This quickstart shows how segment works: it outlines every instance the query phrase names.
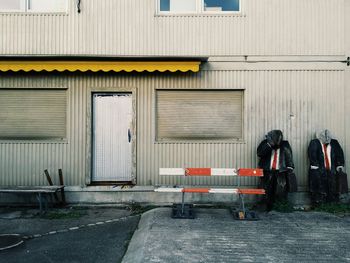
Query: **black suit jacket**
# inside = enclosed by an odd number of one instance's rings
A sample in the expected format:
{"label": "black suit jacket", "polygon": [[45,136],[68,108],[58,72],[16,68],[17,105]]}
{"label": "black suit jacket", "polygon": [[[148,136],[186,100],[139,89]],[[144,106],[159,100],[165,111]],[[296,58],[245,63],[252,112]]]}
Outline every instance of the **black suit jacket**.
{"label": "black suit jacket", "polygon": [[[294,168],[293,158],[291,146],[290,146],[289,142],[284,140],[283,142],[282,140],[280,147],[279,164],[279,171],[282,172],[287,171],[287,167],[291,167]],[[271,158],[273,148],[269,145],[266,139],[259,144],[259,145],[257,149],[257,154],[259,158],[259,168],[261,168],[265,170],[265,171],[270,170]]]}
{"label": "black suit jacket", "polygon": [[[331,165],[330,176],[327,176],[327,172],[325,166],[324,159],[324,155],[322,149],[322,145],[318,139],[315,139],[310,142],[308,149],[308,154],[310,162],[309,175],[309,186],[311,192],[322,193],[332,192],[334,193],[347,191],[347,180],[345,175],[345,180],[339,180],[339,175],[336,170],[336,167],[340,166],[344,166],[344,154],[342,149],[338,141],[333,138],[330,143],[331,147],[330,157],[331,161]],[[317,169],[311,169],[311,166],[315,166],[320,167]],[[346,189],[345,191],[340,189]]]}
{"label": "black suit jacket", "polygon": [[[324,172],[325,170],[324,159],[324,155],[322,150],[322,146],[319,140],[315,139],[310,142],[308,149],[308,154],[310,162],[310,166],[315,166],[319,167],[320,171]],[[331,172],[335,174],[336,168],[336,167],[340,166],[344,166],[344,154],[342,149],[338,141],[334,139],[332,139],[330,143],[331,149],[330,155],[331,163]]]}

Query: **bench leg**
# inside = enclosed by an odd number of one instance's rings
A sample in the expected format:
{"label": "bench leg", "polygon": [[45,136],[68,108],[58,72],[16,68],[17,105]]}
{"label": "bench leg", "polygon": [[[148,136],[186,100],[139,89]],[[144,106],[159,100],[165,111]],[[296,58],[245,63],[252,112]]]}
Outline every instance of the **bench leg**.
{"label": "bench leg", "polygon": [[238,210],[234,208],[232,208],[232,212],[234,219],[239,220],[247,220],[252,221],[259,220],[259,218],[257,214],[253,211],[248,211],[245,206],[244,198],[243,194],[239,194],[239,204],[240,202],[239,208]]}
{"label": "bench leg", "polygon": [[243,213],[244,216],[246,212],[245,207],[244,198],[242,194],[239,194],[240,202],[240,207]]}
{"label": "bench leg", "polygon": [[185,194],[186,193],[182,192],[182,200],[181,209],[181,213],[184,214],[184,208],[185,204],[184,203],[184,198]]}
{"label": "bench leg", "polygon": [[44,207],[44,208],[45,213],[48,209],[48,195],[46,194],[43,195]]}
{"label": "bench leg", "polygon": [[37,199],[39,203],[40,213],[41,215],[43,210],[42,197],[42,193],[38,193],[37,195]]}
{"label": "bench leg", "polygon": [[193,219],[195,218],[194,213],[193,204],[185,204],[184,200],[185,194],[186,193],[182,192],[182,200],[181,204],[177,204],[175,203],[173,204],[171,217],[175,219]]}
{"label": "bench leg", "polygon": [[47,196],[43,193],[38,193],[37,195],[37,199],[39,203],[40,213],[41,214],[43,214],[43,212],[46,212],[48,208],[48,203]]}

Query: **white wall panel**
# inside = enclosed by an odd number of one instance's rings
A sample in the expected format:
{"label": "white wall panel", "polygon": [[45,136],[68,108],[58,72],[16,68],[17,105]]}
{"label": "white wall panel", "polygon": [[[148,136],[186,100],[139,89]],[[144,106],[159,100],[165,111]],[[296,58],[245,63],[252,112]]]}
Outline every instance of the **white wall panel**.
{"label": "white wall panel", "polygon": [[[350,31],[350,16],[348,15],[350,12],[350,0],[345,0],[345,7],[344,12],[346,21],[345,22],[345,29],[344,34],[346,38],[345,44],[346,56],[346,57],[350,57],[350,34],[347,33]],[[346,100],[345,105],[345,113],[349,113],[350,111],[350,65],[346,67],[345,74],[345,96]],[[350,123],[347,119],[347,121],[345,121],[346,137],[346,150],[345,154],[347,154],[346,159],[347,173],[350,174]]]}
{"label": "white wall panel", "polygon": [[81,7],[81,14],[77,14],[76,1],[70,1],[68,14],[0,14],[0,55],[93,55],[124,56],[225,56],[248,55],[281,56],[292,55],[344,55],[344,29],[345,21],[344,0],[242,0],[244,9],[241,15],[188,15],[160,16],[156,15],[155,0],[83,0]]}
{"label": "white wall panel", "polygon": [[[344,144],[345,144],[344,154],[345,154],[346,167],[346,171],[348,175],[348,180],[350,181],[349,177],[350,171],[350,123],[348,120],[348,116],[344,121],[346,136]],[[350,67],[348,67],[345,71],[345,83],[344,87],[345,91],[345,107],[344,109],[346,117],[350,111]]]}

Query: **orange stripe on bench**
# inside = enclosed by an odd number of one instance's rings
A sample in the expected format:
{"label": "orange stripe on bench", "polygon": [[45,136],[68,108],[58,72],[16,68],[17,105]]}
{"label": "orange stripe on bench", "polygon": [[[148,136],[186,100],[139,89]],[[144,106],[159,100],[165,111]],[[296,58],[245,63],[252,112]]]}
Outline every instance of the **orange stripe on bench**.
{"label": "orange stripe on bench", "polygon": [[209,188],[186,188],[181,192],[188,193],[209,193]]}
{"label": "orange stripe on bench", "polygon": [[238,189],[238,192],[241,194],[246,194],[250,195],[248,194],[255,195],[263,195],[265,194],[265,190],[263,189]]}
{"label": "orange stripe on bench", "polygon": [[257,176],[262,177],[263,175],[263,170],[261,169],[249,169],[245,168],[244,170],[243,168],[238,170],[238,175],[241,176]]}
{"label": "orange stripe on bench", "polygon": [[211,176],[211,168],[187,168],[185,169],[186,175],[187,176]]}

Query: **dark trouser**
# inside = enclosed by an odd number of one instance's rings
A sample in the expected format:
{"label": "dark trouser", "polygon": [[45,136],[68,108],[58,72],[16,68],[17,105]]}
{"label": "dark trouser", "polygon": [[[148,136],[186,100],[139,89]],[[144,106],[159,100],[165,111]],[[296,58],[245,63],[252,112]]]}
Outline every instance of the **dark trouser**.
{"label": "dark trouser", "polygon": [[267,210],[269,211],[273,208],[273,204],[274,204],[276,200],[282,201],[287,199],[287,173],[285,172],[280,172],[277,170],[271,170],[267,171],[264,171],[264,177],[262,178],[263,184],[263,186],[266,192],[266,200]]}
{"label": "dark trouser", "polygon": [[324,190],[323,191],[317,192],[312,192],[311,197],[313,205],[317,205],[321,203],[334,202],[338,202],[339,200],[339,193],[337,192],[336,181],[336,177],[335,179],[336,174],[332,174],[330,170],[326,170],[324,177],[320,181],[321,187],[319,188]]}

